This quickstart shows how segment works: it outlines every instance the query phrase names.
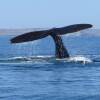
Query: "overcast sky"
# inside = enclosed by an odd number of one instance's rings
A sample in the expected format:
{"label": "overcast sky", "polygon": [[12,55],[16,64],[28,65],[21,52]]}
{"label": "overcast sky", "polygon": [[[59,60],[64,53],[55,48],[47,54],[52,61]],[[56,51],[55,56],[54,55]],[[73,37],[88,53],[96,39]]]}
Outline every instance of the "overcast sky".
{"label": "overcast sky", "polygon": [[100,0],[0,0],[0,28],[40,28],[57,27],[64,26],[72,24],[81,23],[89,23],[94,25],[95,27],[100,28]]}

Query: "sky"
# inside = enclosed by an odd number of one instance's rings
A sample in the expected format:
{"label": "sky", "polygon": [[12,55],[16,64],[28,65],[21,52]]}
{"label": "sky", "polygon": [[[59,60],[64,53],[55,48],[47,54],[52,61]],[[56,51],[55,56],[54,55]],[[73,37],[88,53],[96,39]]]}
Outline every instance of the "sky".
{"label": "sky", "polygon": [[0,29],[3,28],[44,28],[59,27],[68,26],[66,25],[81,23],[89,23],[94,25],[94,27],[99,28],[100,28],[100,0],[0,0]]}

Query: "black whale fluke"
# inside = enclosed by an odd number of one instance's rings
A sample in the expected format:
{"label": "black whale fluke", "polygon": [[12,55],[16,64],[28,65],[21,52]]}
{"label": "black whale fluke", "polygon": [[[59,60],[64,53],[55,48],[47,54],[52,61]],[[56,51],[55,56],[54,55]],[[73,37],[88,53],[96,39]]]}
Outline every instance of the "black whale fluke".
{"label": "black whale fluke", "polygon": [[65,27],[52,29],[53,33],[56,33],[58,35],[62,35],[66,34],[80,31],[86,29],[91,28],[93,26],[90,24],[76,24],[68,26]]}
{"label": "black whale fluke", "polygon": [[72,25],[60,28],[54,28],[47,30],[39,31],[29,32],[18,36],[11,39],[11,43],[19,43],[31,41],[44,38],[45,37],[46,37],[51,34],[60,35],[62,35],[75,32],[83,30],[89,28],[93,27],[92,26],[91,24],[76,24]]}
{"label": "black whale fluke", "polygon": [[43,38],[48,36],[47,30],[43,30],[45,31],[40,31],[30,32],[17,36],[11,39],[11,43],[19,43],[31,41]]}

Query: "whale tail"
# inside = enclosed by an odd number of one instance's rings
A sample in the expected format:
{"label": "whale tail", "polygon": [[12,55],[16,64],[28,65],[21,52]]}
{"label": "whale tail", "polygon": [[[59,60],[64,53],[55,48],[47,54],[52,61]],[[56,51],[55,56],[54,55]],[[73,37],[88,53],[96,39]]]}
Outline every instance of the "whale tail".
{"label": "whale tail", "polygon": [[62,35],[71,33],[83,30],[89,28],[93,27],[92,26],[91,24],[75,24],[73,25],[72,25],[60,28],[55,28],[47,30],[37,31],[25,33],[21,35],[15,37],[11,39],[11,43],[21,43],[25,42],[32,41],[44,38],[51,34]]}
{"label": "whale tail", "polygon": [[61,35],[62,35],[75,32],[83,30],[89,28],[93,27],[92,26],[91,24],[74,24],[76,25],[72,25],[60,28],[55,28],[47,30],[40,31],[30,32],[17,36],[11,39],[11,43],[20,43],[32,41],[44,38],[50,35],[53,39],[55,44],[56,50],[56,57],[59,58],[68,58],[69,56],[67,49],[64,47],[62,40],[60,36]]}

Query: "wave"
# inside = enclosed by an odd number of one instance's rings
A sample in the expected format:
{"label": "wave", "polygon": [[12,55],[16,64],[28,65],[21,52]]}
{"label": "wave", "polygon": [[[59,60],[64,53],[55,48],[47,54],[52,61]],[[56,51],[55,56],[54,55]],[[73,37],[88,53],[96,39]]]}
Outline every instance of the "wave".
{"label": "wave", "polygon": [[0,58],[0,64],[51,64],[60,62],[67,63],[71,62],[72,63],[84,63],[82,64],[89,63],[95,63],[100,62],[100,56],[98,55],[94,55],[90,56],[92,55],[88,55],[82,56],[84,55],[79,55],[73,56],[69,58],[59,59],[57,59],[53,56],[51,56],[47,55],[49,56],[44,56],[38,55],[40,56],[28,56],[30,57],[26,56],[19,56],[7,58],[3,58],[5,59]]}
{"label": "wave", "polygon": [[51,59],[55,58],[51,56],[28,56],[30,57],[24,56],[17,56],[15,57],[6,58],[2,59],[1,57],[0,62],[0,64],[33,64],[31,63],[38,64],[44,64],[42,63],[47,64],[49,63],[50,64],[49,60],[50,62],[50,58]]}

